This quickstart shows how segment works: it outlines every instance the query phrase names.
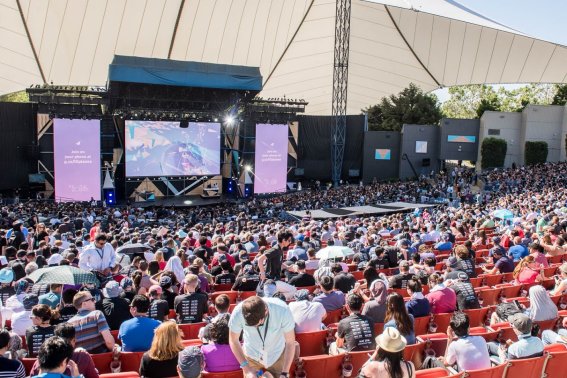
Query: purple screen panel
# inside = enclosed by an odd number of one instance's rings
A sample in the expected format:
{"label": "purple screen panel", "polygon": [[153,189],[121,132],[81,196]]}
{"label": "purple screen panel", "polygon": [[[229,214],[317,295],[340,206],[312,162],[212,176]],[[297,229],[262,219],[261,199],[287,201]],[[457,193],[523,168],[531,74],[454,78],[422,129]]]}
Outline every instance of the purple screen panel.
{"label": "purple screen panel", "polygon": [[254,176],[254,193],[261,194],[259,193],[286,192],[287,166],[288,144],[288,125],[284,124],[256,124],[256,142]]}
{"label": "purple screen panel", "polygon": [[98,201],[101,197],[100,137],[100,120],[54,119],[54,164],[55,186],[55,196],[57,201],[87,201],[93,198]]}
{"label": "purple screen panel", "polygon": [[220,173],[220,123],[204,123],[190,122],[187,128],[180,128],[180,122],[127,120],[125,125],[126,167],[126,177],[209,175]]}

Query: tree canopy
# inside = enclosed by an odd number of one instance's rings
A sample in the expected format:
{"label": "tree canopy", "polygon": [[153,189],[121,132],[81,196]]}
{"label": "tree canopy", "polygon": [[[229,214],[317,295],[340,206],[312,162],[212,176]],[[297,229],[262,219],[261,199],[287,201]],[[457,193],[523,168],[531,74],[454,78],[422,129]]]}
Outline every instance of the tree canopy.
{"label": "tree canopy", "polygon": [[522,111],[526,105],[531,104],[547,105],[548,104],[558,104],[567,100],[567,90],[565,85],[539,84],[532,84],[526,85],[513,89],[508,89],[502,86],[498,88],[488,85],[483,84],[481,85],[473,85],[457,86],[449,88],[450,98],[442,104],[441,108],[444,116],[448,118],[480,118],[485,111],[490,110],[496,111],[517,112]]}
{"label": "tree canopy", "polygon": [[427,94],[414,84],[410,83],[408,87],[403,90],[397,95],[391,95],[382,99],[378,104],[362,110],[368,114],[368,122],[369,130],[378,131],[382,130],[387,131],[400,131],[404,124],[437,124],[442,116],[441,110],[436,96],[432,94]]}

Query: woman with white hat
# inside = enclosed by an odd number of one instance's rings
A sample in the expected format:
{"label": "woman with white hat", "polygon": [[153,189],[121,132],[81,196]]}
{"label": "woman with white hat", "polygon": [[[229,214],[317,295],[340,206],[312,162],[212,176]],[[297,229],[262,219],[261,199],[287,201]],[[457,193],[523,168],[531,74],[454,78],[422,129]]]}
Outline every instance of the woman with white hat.
{"label": "woman with white hat", "polygon": [[384,332],[376,338],[377,349],[367,363],[362,367],[359,377],[372,378],[378,377],[383,378],[415,378],[415,368],[412,362],[407,362],[403,360],[403,352],[407,342],[397,329],[390,327],[384,329]]}

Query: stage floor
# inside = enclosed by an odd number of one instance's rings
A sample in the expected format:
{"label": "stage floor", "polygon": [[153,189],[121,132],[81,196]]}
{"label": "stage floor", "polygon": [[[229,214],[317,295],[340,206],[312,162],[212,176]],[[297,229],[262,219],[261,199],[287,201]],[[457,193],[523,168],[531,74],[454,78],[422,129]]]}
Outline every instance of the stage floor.
{"label": "stage floor", "polygon": [[153,201],[144,201],[134,202],[132,205],[136,207],[142,207],[142,208],[155,206],[160,207],[194,207],[201,206],[214,205],[227,202],[232,202],[232,199],[230,200],[221,195],[220,197],[214,198],[203,198],[199,195],[195,195],[191,196],[180,196],[158,197]]}

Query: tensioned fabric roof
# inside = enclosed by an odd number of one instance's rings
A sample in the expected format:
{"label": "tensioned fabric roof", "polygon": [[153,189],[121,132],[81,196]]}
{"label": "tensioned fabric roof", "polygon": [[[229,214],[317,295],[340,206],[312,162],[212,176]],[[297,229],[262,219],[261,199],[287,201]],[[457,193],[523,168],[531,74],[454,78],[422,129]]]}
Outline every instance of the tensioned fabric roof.
{"label": "tensioned fabric roof", "polygon": [[[309,102],[307,114],[331,114],[335,13],[335,0],[0,0],[0,94],[21,90],[33,84],[52,83],[58,85],[106,85],[109,67],[114,55],[136,56],[259,67],[263,78],[262,97],[302,98]],[[412,81],[427,91],[444,86],[479,83],[567,83],[567,47],[529,37],[474,12],[451,0],[352,0],[348,95],[348,114],[354,114],[383,97],[398,92]]]}

